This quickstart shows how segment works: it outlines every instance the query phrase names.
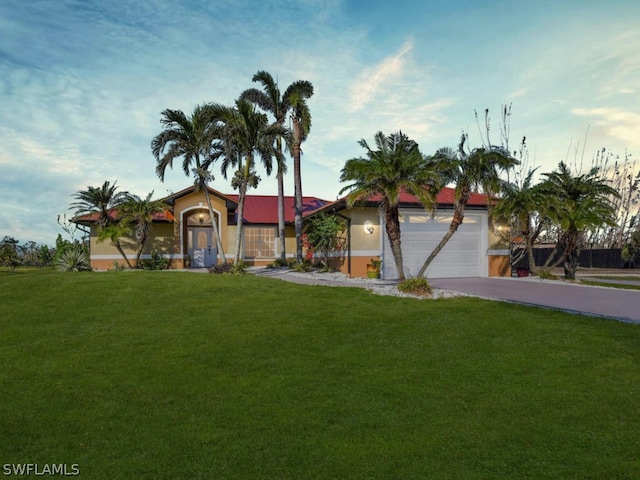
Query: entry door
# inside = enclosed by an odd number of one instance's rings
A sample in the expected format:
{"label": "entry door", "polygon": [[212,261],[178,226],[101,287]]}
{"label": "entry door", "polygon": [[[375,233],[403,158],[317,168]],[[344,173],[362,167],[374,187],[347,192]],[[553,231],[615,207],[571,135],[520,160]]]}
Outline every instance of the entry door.
{"label": "entry door", "polygon": [[218,255],[216,251],[212,246],[212,230],[209,228],[195,228],[193,231],[193,248],[191,253],[192,259],[192,266],[196,268],[201,268],[210,267]]}

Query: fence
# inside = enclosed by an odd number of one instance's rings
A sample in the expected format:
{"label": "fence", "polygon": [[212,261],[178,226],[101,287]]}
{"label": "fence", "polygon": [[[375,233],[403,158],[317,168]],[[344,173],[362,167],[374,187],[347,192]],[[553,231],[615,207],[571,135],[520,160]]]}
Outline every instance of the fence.
{"label": "fence", "polygon": [[[634,268],[640,268],[639,262],[625,262],[621,256],[621,249],[589,249],[580,251],[578,259],[579,267],[586,268],[609,268],[613,269]],[[553,248],[534,248],[533,252],[535,261],[537,266],[543,265],[553,250]],[[528,269],[530,265],[526,254],[512,267]],[[551,264],[555,263],[560,257],[560,252],[557,252]],[[518,249],[513,252],[512,257],[516,257],[523,249]]]}

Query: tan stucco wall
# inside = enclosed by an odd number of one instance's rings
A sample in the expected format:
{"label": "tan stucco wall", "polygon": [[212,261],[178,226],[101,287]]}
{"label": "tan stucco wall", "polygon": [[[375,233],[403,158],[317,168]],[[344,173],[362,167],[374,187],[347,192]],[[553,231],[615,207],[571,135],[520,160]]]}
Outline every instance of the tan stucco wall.
{"label": "tan stucco wall", "polygon": [[510,255],[489,255],[489,277],[507,277],[511,275]]}
{"label": "tan stucco wall", "polygon": [[[97,226],[92,225],[90,229],[91,233],[90,240],[90,246],[91,264],[92,268],[101,270],[114,268],[114,262],[118,262],[121,265],[127,265],[122,256],[115,246],[108,240],[100,242],[98,240]],[[155,223],[148,237],[142,254],[143,258],[154,252],[164,255],[173,256],[177,251],[175,248],[173,236],[173,224],[169,223]],[[123,249],[133,267],[136,265],[135,259],[137,247],[135,237],[128,235],[119,239]]]}
{"label": "tan stucco wall", "polygon": [[[174,226],[174,232],[176,243],[176,253],[180,253],[181,239],[182,241],[183,255],[187,254],[186,238],[184,238],[185,232],[182,226],[184,215],[194,213],[200,210],[208,212],[208,207],[204,192],[195,192],[176,199],[174,206],[174,215],[176,219]],[[219,231],[225,254],[234,246],[235,237],[230,237],[229,228],[227,225],[227,214],[226,201],[215,195],[210,194],[210,198],[213,210],[220,215],[220,220],[218,223]]]}

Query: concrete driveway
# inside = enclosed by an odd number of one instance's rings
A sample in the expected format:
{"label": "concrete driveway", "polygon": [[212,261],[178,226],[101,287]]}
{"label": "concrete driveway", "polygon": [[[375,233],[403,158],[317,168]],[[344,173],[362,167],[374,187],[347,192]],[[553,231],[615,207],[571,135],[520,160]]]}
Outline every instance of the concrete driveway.
{"label": "concrete driveway", "polygon": [[433,287],[450,290],[481,297],[563,310],[575,313],[612,318],[628,322],[640,323],[640,291],[580,285],[556,281],[541,280],[537,278],[452,278],[450,279],[429,279]]}

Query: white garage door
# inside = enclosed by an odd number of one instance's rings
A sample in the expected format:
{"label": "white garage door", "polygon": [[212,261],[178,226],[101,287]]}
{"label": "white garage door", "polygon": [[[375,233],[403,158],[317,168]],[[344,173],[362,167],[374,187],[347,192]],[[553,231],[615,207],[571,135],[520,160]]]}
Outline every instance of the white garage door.
{"label": "white garage door", "polygon": [[[487,238],[487,215],[480,213],[466,213],[462,224],[443,249],[432,262],[426,273],[427,278],[477,277],[486,276],[486,242],[482,240]],[[452,217],[451,213],[437,213],[433,216],[427,213],[421,213],[401,211],[401,236],[405,274],[408,277],[415,277],[428,256],[442,239],[449,227]],[[385,231],[383,237],[383,277],[389,279],[398,278],[388,239]]]}

